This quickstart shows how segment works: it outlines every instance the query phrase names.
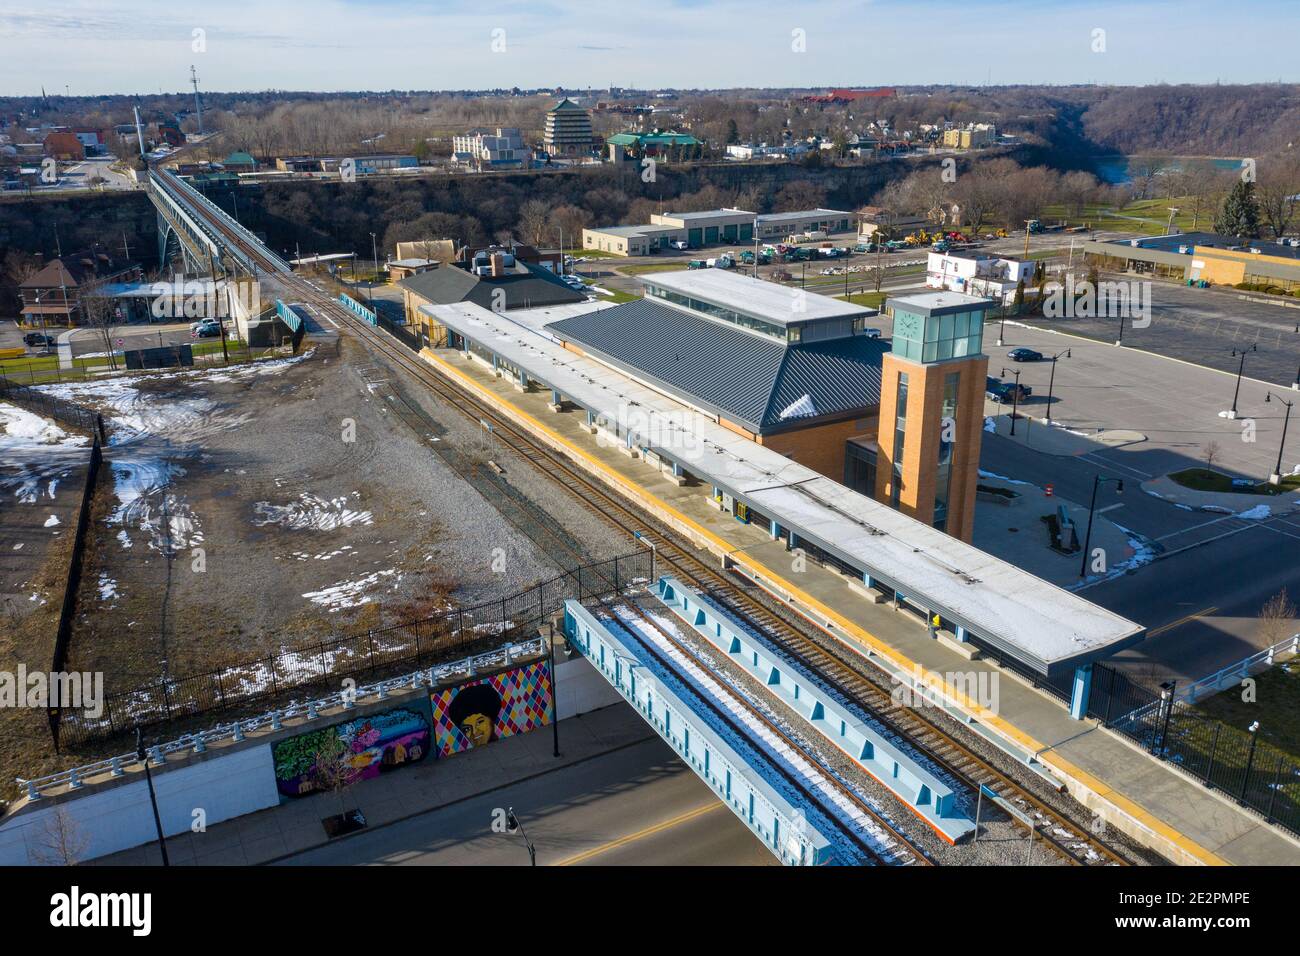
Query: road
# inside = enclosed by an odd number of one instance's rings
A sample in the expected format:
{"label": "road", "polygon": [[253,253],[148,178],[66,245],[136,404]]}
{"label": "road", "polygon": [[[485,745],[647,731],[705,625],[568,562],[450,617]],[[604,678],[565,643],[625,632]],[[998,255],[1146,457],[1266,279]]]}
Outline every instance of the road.
{"label": "road", "polygon": [[537,851],[537,865],[776,865],[776,860],[664,743],[656,738],[620,750],[292,857],[283,865],[527,865],[530,859],[520,835],[492,832],[493,810],[512,805]]}

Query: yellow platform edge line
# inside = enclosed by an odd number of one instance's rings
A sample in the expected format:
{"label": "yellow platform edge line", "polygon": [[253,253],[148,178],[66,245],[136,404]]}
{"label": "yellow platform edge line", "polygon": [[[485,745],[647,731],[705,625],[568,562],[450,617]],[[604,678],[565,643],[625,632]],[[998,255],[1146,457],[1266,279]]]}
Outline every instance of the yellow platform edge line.
{"label": "yellow platform edge line", "polygon": [[[1229,865],[1228,861],[1189,838],[1107,784],[1058,755],[1050,752],[1050,748],[972,700],[961,690],[948,683],[943,675],[929,671],[789,582],[780,575],[748,555],[731,558],[736,564],[746,564],[772,583],[831,620],[838,626],[904,670],[922,674],[927,682],[940,684],[948,697],[977,719],[1017,742],[1043,762],[1055,767],[1062,773],[1077,780],[1100,798],[1107,800],[1141,824],[1207,865]],[[721,552],[731,554],[735,548],[641,485],[614,471],[528,412],[456,369],[427,348],[420,351],[421,357],[487,400],[508,407],[512,413],[626,490],[649,501],[717,546]]]}

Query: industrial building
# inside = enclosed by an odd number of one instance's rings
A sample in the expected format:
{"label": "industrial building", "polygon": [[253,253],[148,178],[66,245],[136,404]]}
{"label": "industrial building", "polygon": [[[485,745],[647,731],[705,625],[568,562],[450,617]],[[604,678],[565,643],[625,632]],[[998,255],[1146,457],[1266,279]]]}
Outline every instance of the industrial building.
{"label": "industrial building", "polygon": [[1205,232],[1194,232],[1126,240],[1086,241],[1083,248],[1089,264],[1104,270],[1136,273],[1183,281],[1202,281],[1223,285],[1247,285],[1293,292],[1300,289],[1300,239],[1245,239]]}
{"label": "industrial building", "polygon": [[811,231],[842,232],[852,230],[853,214],[845,211],[821,209],[758,215],[750,211],[732,208],[652,214],[650,225],[598,227],[583,230],[583,248],[623,255],[649,255],[679,242],[692,249],[721,244],[749,244],[757,238],[763,241],[783,241],[791,236]]}

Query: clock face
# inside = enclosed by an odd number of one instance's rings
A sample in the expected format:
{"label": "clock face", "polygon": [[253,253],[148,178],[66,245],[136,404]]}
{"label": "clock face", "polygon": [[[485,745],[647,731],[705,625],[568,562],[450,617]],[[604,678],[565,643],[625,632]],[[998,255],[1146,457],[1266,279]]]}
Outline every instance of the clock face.
{"label": "clock face", "polygon": [[895,318],[895,336],[919,341],[922,337],[922,328],[923,322],[922,317],[904,312],[897,312]]}

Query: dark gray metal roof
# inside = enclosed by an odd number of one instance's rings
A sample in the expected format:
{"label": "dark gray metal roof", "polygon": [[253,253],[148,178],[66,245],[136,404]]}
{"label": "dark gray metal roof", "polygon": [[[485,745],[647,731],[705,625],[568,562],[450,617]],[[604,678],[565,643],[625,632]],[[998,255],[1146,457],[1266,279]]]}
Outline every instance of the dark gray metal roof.
{"label": "dark gray metal roof", "polygon": [[587,301],[586,297],[568,286],[548,270],[517,261],[518,268],[511,274],[497,278],[483,278],[452,264],[444,264],[402,280],[399,285],[433,304],[451,304],[467,300],[488,309],[494,309],[493,292],[499,288],[505,291],[504,308],[534,308]]}
{"label": "dark gray metal roof", "polygon": [[879,404],[881,355],[890,349],[886,342],[857,336],[817,343],[786,345],[649,300],[637,300],[551,323],[547,330],[587,352],[690,402],[758,432],[774,432],[812,419],[841,416]]}

